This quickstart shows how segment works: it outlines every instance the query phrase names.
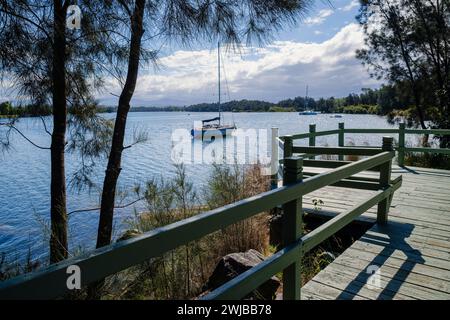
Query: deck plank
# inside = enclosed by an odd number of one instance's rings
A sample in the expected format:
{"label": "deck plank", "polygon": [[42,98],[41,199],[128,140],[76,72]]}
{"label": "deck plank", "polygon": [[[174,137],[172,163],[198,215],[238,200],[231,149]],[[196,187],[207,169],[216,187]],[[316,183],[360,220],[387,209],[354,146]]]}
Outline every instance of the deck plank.
{"label": "deck plank", "polygon": [[[424,168],[401,168],[393,166],[393,177],[403,175],[403,185],[396,193],[392,202],[387,226],[373,225],[366,233],[302,288],[302,299],[432,299],[445,300],[450,299],[450,171]],[[308,214],[315,214],[327,216],[336,216],[370,196],[371,191],[357,190],[334,187],[327,187],[304,197],[304,207]],[[366,282],[370,275],[365,271],[370,264],[379,267],[380,277],[379,288],[369,287]],[[366,222],[375,222],[376,214],[376,206],[360,216],[360,220]],[[315,198],[321,198],[324,203],[318,211],[310,202]],[[359,176],[370,177],[377,177],[377,172],[365,172]],[[321,172],[318,168],[307,168],[311,172]]]}

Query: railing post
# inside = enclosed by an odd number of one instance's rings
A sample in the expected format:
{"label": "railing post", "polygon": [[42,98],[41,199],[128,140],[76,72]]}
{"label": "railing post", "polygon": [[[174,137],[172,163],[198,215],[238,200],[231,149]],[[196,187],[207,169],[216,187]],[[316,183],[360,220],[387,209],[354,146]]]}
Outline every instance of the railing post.
{"label": "railing post", "polygon": [[279,150],[278,144],[279,130],[278,128],[272,127],[271,130],[271,189],[274,189],[278,187],[278,181],[279,161],[279,154],[278,150]]}
{"label": "railing post", "polygon": [[[302,220],[302,198],[301,196],[297,199],[289,202],[283,205],[282,228],[282,248],[295,242],[301,238],[303,225]],[[283,270],[283,300],[300,300],[301,282],[301,256],[299,256],[298,260]],[[284,158],[283,185],[286,185],[302,181],[303,159],[299,157]]]}
{"label": "railing post", "polygon": [[293,140],[292,136],[288,135],[289,136],[284,136],[284,142],[283,155],[283,159],[285,159],[291,157],[293,153]]}
{"label": "railing post", "polygon": [[[310,124],[309,127],[309,134],[310,132],[309,141],[309,146],[311,147],[315,147],[316,143],[316,138],[314,134],[316,131],[316,124]],[[315,159],[315,156],[311,156],[311,159]]]}
{"label": "railing post", "polygon": [[[340,147],[344,147],[345,142],[345,138],[344,133],[345,126],[343,122],[342,122],[340,123],[339,124],[338,142],[338,146]],[[338,159],[341,161],[344,160],[344,155],[340,155],[342,154],[338,155]]]}
{"label": "railing post", "polygon": [[399,136],[398,145],[399,143],[398,150],[398,165],[402,167],[404,166],[405,148],[405,123],[403,122],[399,124]]}
{"label": "railing post", "polygon": [[[389,187],[390,182],[391,178],[392,159],[385,163],[380,166],[380,187],[384,189]],[[378,203],[377,214],[377,223],[382,224],[386,224],[388,220],[388,215],[390,204],[389,197]],[[383,141],[382,148],[383,151],[394,151],[393,141],[393,137],[383,137]]]}

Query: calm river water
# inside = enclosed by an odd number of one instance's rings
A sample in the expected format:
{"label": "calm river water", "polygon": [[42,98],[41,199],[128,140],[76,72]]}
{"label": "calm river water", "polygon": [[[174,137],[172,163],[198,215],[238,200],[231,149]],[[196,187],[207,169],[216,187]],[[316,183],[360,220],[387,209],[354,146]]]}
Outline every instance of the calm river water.
{"label": "calm river water", "polygon": [[[34,258],[43,258],[47,255],[48,245],[44,230],[48,230],[49,216],[50,153],[46,150],[39,150],[16,134],[13,138],[13,148],[0,156],[0,253],[6,253],[9,259],[23,258],[30,249]],[[131,190],[135,185],[156,177],[173,175],[174,169],[171,158],[172,146],[171,140],[172,134],[176,129],[191,129],[194,121],[216,117],[211,113],[199,113],[152,112],[147,113],[130,113],[126,136],[131,140],[134,132],[145,129],[149,136],[149,140],[125,151],[119,184],[122,190]],[[341,118],[332,118],[327,114],[311,116],[301,116],[296,113],[238,113],[233,115],[237,127],[241,129],[267,129],[271,127],[278,127],[281,135],[307,132],[310,123],[316,123],[318,131],[336,129],[339,122],[345,122],[346,128],[387,128],[391,127],[383,117],[371,115],[345,115]],[[92,248],[95,243],[96,230],[98,221],[98,211],[72,214],[70,218],[70,244],[72,250],[78,247]],[[99,202],[99,190],[79,192],[68,190],[68,211],[97,207]],[[41,145],[49,145],[50,138],[44,131],[40,119],[29,118],[20,120],[18,127],[32,140]],[[198,164],[186,165],[189,178],[199,188],[205,185],[212,165]],[[133,207],[116,211],[115,220],[115,236],[119,235],[127,227],[126,218],[133,214],[134,210],[142,210],[143,204],[138,203]],[[365,144],[380,145],[381,135],[347,135],[346,143],[352,141],[357,145]],[[81,162],[75,155],[67,155],[66,168],[68,180]],[[99,160],[94,180],[101,185],[104,173],[105,161]],[[331,146],[337,144],[337,136],[317,137],[317,145],[329,144]],[[232,115],[226,114],[225,119],[230,123]]]}

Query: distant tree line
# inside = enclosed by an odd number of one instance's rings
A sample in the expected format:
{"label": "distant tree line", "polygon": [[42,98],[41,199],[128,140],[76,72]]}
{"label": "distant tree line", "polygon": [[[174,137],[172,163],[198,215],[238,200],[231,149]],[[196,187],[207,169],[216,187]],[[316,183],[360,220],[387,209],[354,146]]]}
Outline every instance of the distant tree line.
{"label": "distant tree line", "polygon": [[[416,0],[400,0],[396,1],[380,0],[363,0],[357,18],[363,29],[365,46],[357,51],[357,56],[367,68],[371,76],[378,79],[383,79],[396,88],[396,93],[401,97],[407,97],[408,110],[395,120],[402,118],[407,120],[409,126],[419,126],[424,129],[429,128],[450,128],[450,122],[450,1]],[[450,148],[450,136],[440,136],[440,148]],[[423,146],[428,145],[428,136],[424,136]]]}
{"label": "distant tree line", "polygon": [[42,116],[46,116],[51,115],[51,107],[47,105],[32,104],[21,106],[23,105],[13,106],[9,101],[0,103],[0,116],[17,116],[21,117]]}
{"label": "distant tree line", "polygon": [[[361,94],[352,93],[345,97],[337,98],[333,97],[316,99],[303,97],[299,96],[294,98],[284,100],[274,103],[258,100],[235,100],[227,102],[221,104],[221,110],[225,112],[286,112],[310,110],[319,111],[325,113],[375,114],[384,115],[389,114],[398,110],[408,110],[413,104],[411,96],[403,93],[402,85],[384,85],[377,89],[363,88]],[[218,112],[218,103],[202,103],[188,106],[179,106],[147,107],[141,106],[132,108],[131,112],[157,112],[161,111],[170,112]],[[116,112],[116,108],[112,107],[98,107],[99,112]]]}
{"label": "distant tree line", "polygon": [[[303,97],[299,96],[294,98],[282,100],[277,103],[273,103],[259,100],[235,100],[227,102],[221,104],[221,110],[225,112],[291,112],[309,110],[318,111],[324,113],[374,114],[385,115],[402,110],[409,110],[414,104],[413,98],[408,94],[404,93],[403,85],[384,85],[377,89],[363,88],[360,94],[352,93],[345,97],[337,98],[333,97],[316,99]],[[174,106],[152,107],[138,106],[131,109],[132,112],[157,112],[161,111],[170,112],[218,112],[218,107],[217,103],[203,103],[187,106]],[[9,102],[0,103],[0,115],[33,116],[51,115],[51,108],[47,106],[30,105],[13,107]],[[96,110],[100,113],[111,113],[117,111],[117,107],[97,106]]]}
{"label": "distant tree line", "polygon": [[[221,110],[227,112],[267,112],[271,107],[275,106],[275,104],[268,102],[256,100],[247,100],[243,100],[235,101],[231,101],[221,104]],[[186,107],[184,110],[194,112],[200,111],[204,111],[213,112],[218,110],[218,106],[217,103],[204,103],[200,104],[197,104]]]}

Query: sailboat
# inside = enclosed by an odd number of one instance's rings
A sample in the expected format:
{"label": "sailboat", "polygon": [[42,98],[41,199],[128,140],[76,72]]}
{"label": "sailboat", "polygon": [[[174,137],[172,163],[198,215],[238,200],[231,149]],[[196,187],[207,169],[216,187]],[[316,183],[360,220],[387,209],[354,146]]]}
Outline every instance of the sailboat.
{"label": "sailboat", "polygon": [[308,110],[308,84],[306,87],[305,104],[305,110],[300,112],[299,111],[299,115],[316,115],[319,113],[313,110]]}
{"label": "sailboat", "polygon": [[193,138],[202,138],[202,139],[206,136],[217,136],[221,134],[224,137],[231,135],[236,128],[236,124],[229,124],[223,123],[222,119],[221,104],[221,74],[220,45],[219,41],[217,50],[218,54],[218,117],[210,119],[202,120],[201,127],[195,127],[191,130],[191,134]]}

